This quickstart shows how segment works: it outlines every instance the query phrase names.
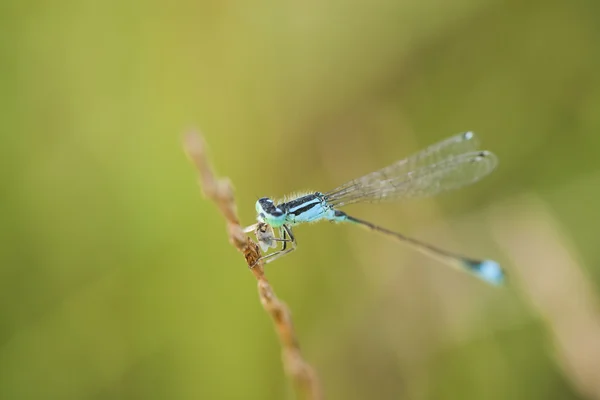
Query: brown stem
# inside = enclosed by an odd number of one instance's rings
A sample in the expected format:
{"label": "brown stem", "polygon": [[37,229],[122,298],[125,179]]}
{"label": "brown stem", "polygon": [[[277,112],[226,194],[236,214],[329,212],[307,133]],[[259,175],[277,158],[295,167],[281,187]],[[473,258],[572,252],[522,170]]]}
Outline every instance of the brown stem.
{"label": "brown stem", "polygon": [[261,261],[256,261],[261,257],[259,246],[245,234],[239,221],[231,183],[228,179],[218,179],[214,175],[205,151],[205,144],[200,134],[192,132],[186,135],[184,139],[184,147],[188,156],[195,165],[199,175],[199,182],[205,197],[214,202],[226,220],[229,239],[233,246],[244,255],[248,266],[255,266],[249,269],[258,281],[258,290],[261,303],[273,320],[282,348],[282,357],[285,370],[299,393],[306,399],[322,399],[322,393],[317,376],[312,367],[303,359],[294,330],[290,312],[285,303],[278,299],[264,273],[264,267]]}

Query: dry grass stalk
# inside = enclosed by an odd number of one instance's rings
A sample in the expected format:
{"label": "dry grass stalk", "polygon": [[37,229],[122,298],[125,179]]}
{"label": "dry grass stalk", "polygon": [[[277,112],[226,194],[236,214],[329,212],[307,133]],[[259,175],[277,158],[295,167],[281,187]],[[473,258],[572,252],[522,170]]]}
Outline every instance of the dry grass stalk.
{"label": "dry grass stalk", "polygon": [[322,399],[322,394],[316,374],[311,366],[303,359],[293,326],[290,312],[285,303],[278,299],[272,287],[264,274],[264,267],[261,261],[256,262],[260,256],[259,246],[245,234],[239,221],[231,183],[228,179],[219,179],[215,177],[205,151],[206,147],[202,138],[198,133],[193,132],[186,135],[184,141],[184,147],[187,154],[194,163],[199,174],[199,182],[204,195],[215,203],[226,221],[230,243],[243,254],[249,267],[254,266],[251,270],[258,282],[258,290],[261,303],[273,320],[282,346],[282,357],[286,372],[303,398],[310,399]]}
{"label": "dry grass stalk", "polygon": [[553,342],[557,361],[573,388],[586,398],[600,400],[600,328],[599,307],[600,301],[590,279],[587,275],[567,237],[561,233],[565,232],[546,204],[540,199],[533,196],[521,198],[515,204],[504,209],[499,209],[493,221],[497,240],[518,267],[514,269],[514,286],[520,288],[530,301],[534,311],[538,313],[546,324]]}

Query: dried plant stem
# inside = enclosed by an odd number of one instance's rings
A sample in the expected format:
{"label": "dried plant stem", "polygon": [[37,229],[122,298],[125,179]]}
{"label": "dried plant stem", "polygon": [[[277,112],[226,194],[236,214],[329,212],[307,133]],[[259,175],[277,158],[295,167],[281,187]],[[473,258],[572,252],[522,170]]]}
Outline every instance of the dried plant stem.
{"label": "dried plant stem", "polygon": [[600,317],[599,308],[600,300],[590,279],[585,272],[586,268],[580,264],[579,257],[560,224],[548,205],[533,195],[522,197],[504,209],[499,207],[492,221],[497,240],[518,268],[514,269],[513,279],[515,287],[521,289],[528,299],[534,311],[540,315],[548,328],[558,364],[573,387],[583,398],[600,400]]}
{"label": "dried plant stem", "polygon": [[189,157],[195,165],[199,174],[199,182],[205,196],[214,202],[226,220],[229,239],[233,246],[243,254],[249,267],[255,265],[251,270],[258,282],[258,290],[261,303],[273,320],[282,346],[282,355],[284,367],[286,372],[303,398],[310,399],[322,399],[322,394],[316,374],[311,366],[303,359],[294,330],[290,312],[286,304],[277,298],[264,273],[264,268],[261,261],[256,262],[260,256],[259,246],[245,234],[239,221],[231,183],[228,179],[219,179],[215,177],[207,158],[204,141],[198,133],[188,133],[184,140],[184,148]]}

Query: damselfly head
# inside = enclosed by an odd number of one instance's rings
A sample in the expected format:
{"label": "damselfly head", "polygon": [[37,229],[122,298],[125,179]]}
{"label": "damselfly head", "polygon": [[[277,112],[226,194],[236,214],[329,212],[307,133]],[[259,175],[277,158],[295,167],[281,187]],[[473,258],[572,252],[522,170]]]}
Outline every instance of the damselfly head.
{"label": "damselfly head", "polygon": [[258,200],[255,207],[257,212],[257,219],[259,222],[263,222],[273,227],[281,227],[285,222],[286,217],[284,212],[279,208],[275,204],[272,199],[264,197]]}

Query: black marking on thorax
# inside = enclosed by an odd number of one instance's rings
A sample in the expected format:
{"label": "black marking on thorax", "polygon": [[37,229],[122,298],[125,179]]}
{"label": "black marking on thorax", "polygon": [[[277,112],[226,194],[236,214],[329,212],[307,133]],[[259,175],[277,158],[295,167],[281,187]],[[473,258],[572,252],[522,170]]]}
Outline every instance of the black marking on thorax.
{"label": "black marking on thorax", "polygon": [[319,191],[315,193],[306,195],[282,204],[278,205],[279,208],[284,211],[284,213],[297,216],[309,210],[318,204],[322,203],[323,197]]}

